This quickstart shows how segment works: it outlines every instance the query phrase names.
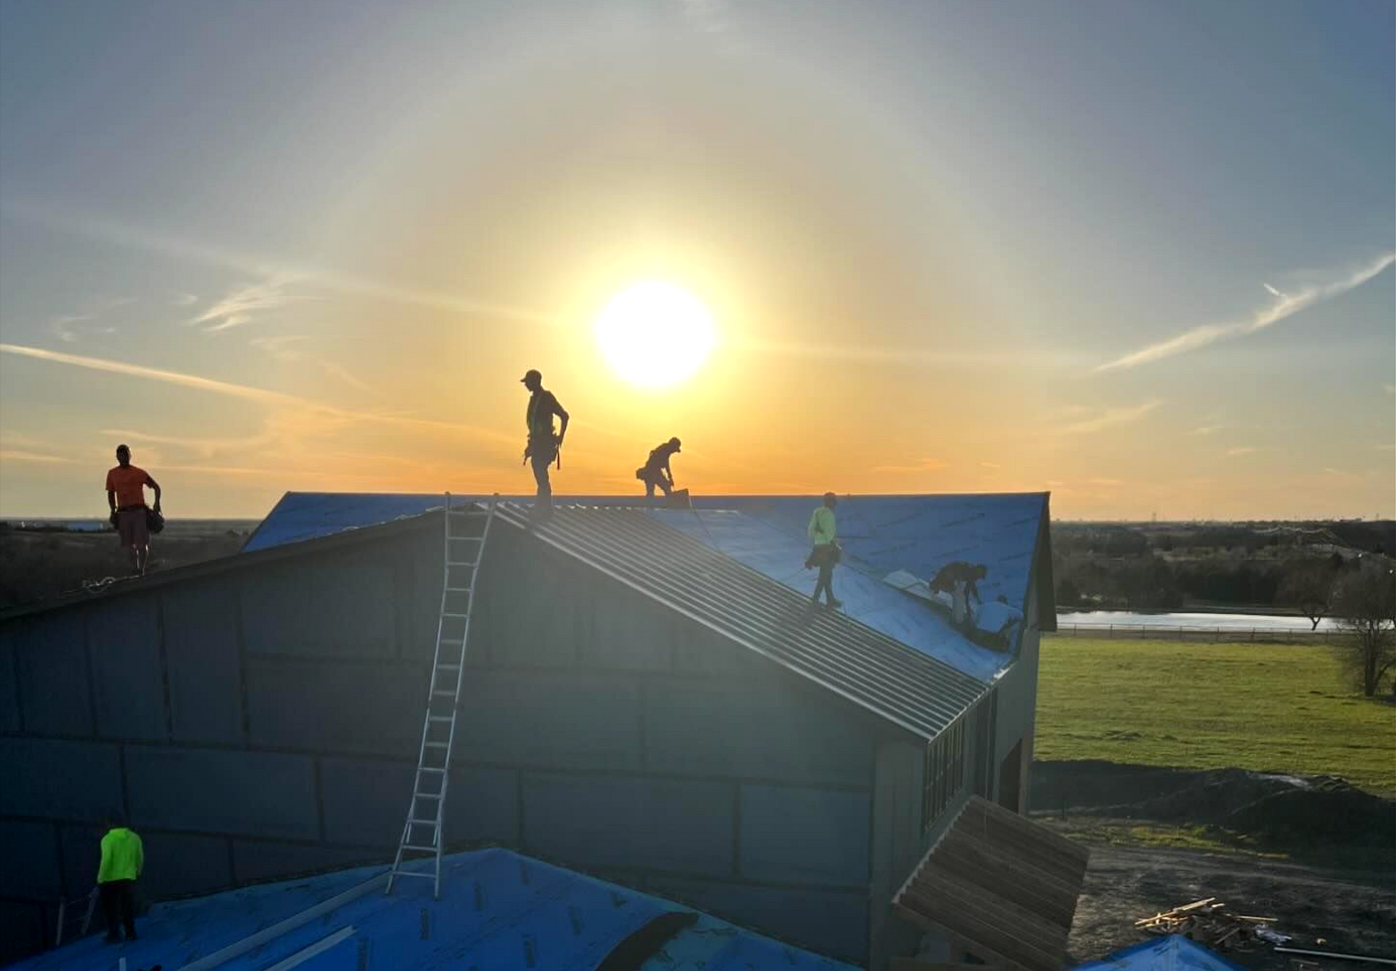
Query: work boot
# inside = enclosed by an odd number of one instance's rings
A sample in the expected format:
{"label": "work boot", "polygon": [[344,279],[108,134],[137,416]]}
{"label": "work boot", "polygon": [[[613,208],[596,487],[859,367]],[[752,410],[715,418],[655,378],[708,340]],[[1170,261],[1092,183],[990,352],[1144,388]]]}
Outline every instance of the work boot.
{"label": "work boot", "polygon": [[842,608],[843,602],[836,599],[829,599],[827,605],[830,609],[835,610]]}

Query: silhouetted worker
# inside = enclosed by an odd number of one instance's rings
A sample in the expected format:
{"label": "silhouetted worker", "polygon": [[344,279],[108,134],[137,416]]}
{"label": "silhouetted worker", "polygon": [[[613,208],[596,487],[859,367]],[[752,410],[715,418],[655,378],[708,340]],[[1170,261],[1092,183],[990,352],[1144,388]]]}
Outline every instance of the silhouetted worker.
{"label": "silhouetted worker", "polygon": [[[560,468],[560,453],[570,417],[551,392],[543,388],[541,372],[530,368],[520,381],[531,393],[526,413],[528,436],[524,457],[525,461],[531,461],[533,473],[537,484],[537,497],[534,514],[542,519],[552,513],[552,494],[548,468],[556,458]],[[554,431],[553,418],[554,414],[562,421],[560,430]]]}
{"label": "silhouetted worker", "polygon": [[822,590],[829,608],[838,609],[843,603],[835,598],[832,587],[832,578],[834,567],[842,554],[836,540],[836,522],[834,510],[838,502],[833,492],[828,492],[824,496],[822,505],[814,510],[809,523],[807,532],[813,548],[806,562],[806,568],[819,567],[819,578],[810,600],[817,604]]}
{"label": "silhouetted worker", "polygon": [[118,531],[122,545],[130,551],[134,575],[143,575],[147,566],[149,554],[149,532],[146,507],[143,489],[148,486],[154,493],[154,513],[159,514],[161,510],[161,487],[147,472],[131,464],[131,453],[128,445],[120,444],[116,450],[117,466],[107,473],[106,489],[111,511],[111,521]]}
{"label": "silhouetted worker", "polygon": [[666,498],[670,496],[674,486],[674,480],[670,462],[673,455],[681,452],[681,440],[673,436],[668,442],[661,444],[652,450],[645,465],[636,471],[637,477],[646,484],[646,499],[653,499],[656,486],[662,491]]}
{"label": "silhouetted worker", "polygon": [[106,943],[120,943],[121,939],[118,928],[124,928],[126,941],[137,940],[135,925],[135,884],[143,869],[143,846],[140,837],[124,825],[122,820],[113,816],[105,821],[106,832],[101,841],[101,858],[97,882],[107,925]]}

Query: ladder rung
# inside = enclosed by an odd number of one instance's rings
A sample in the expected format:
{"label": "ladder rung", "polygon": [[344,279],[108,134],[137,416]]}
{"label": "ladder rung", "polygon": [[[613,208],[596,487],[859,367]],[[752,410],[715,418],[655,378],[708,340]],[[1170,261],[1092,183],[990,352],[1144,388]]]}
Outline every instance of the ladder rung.
{"label": "ladder rung", "polygon": [[441,799],[443,794],[437,793],[415,792],[414,795],[418,798],[424,798]]}
{"label": "ladder rung", "polygon": [[443,612],[441,616],[446,618],[465,619],[469,618],[469,614],[452,612]]}
{"label": "ladder rung", "polygon": [[424,746],[432,748],[444,748],[448,747],[448,742],[428,741],[424,743]]}
{"label": "ladder rung", "polygon": [[435,722],[449,722],[453,720],[451,716],[443,716],[433,715],[428,717],[428,721]]}
{"label": "ladder rung", "polygon": [[458,645],[462,644],[463,638],[441,638],[439,641],[440,644],[451,645]]}
{"label": "ladder rung", "polygon": [[[402,849],[419,852],[436,853],[438,848],[434,846],[428,846],[409,844],[402,844]],[[423,876],[429,876],[426,874],[420,874]]]}
{"label": "ladder rung", "polygon": [[[435,879],[434,874],[430,873],[424,873],[412,871],[399,870],[395,872],[395,877],[413,877],[429,879]],[[404,846],[403,849],[415,849],[415,847]],[[434,847],[430,852],[435,852]]]}
{"label": "ladder rung", "polygon": [[414,819],[409,819],[409,823],[413,825],[429,825],[433,826],[437,825],[437,820],[433,819]]}
{"label": "ladder rung", "polygon": [[426,766],[419,767],[419,772],[428,772],[436,774],[444,774],[447,769],[443,768]]}
{"label": "ladder rung", "polygon": [[436,667],[439,670],[459,670],[460,665],[455,663],[438,663]]}
{"label": "ladder rung", "polygon": [[488,516],[488,510],[471,507],[460,506],[450,508],[451,513],[455,515],[466,516]]}
{"label": "ladder rung", "polygon": [[464,537],[451,536],[446,538],[452,542],[474,542],[478,543],[483,542],[483,537],[462,536]]}
{"label": "ladder rung", "polygon": [[442,697],[455,698],[457,694],[453,691],[437,690],[432,692],[432,697]]}
{"label": "ladder rung", "polygon": [[445,588],[447,592],[471,592],[472,587],[468,586],[464,587],[448,587]]}
{"label": "ladder rung", "polygon": [[468,560],[466,561],[447,561],[447,565],[453,567],[472,567],[476,566],[478,561]]}

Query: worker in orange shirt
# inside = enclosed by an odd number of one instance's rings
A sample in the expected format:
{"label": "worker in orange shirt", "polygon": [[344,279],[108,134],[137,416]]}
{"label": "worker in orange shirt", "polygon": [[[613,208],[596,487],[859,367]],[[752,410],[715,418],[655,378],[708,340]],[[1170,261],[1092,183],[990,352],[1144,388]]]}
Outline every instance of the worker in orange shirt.
{"label": "worker in orange shirt", "polygon": [[145,573],[149,555],[149,532],[146,507],[143,489],[148,486],[154,493],[154,513],[159,514],[161,510],[161,487],[147,472],[131,464],[131,451],[127,445],[121,443],[116,450],[117,466],[107,473],[106,486],[113,525],[117,528],[122,545],[130,551],[133,573],[139,576]]}

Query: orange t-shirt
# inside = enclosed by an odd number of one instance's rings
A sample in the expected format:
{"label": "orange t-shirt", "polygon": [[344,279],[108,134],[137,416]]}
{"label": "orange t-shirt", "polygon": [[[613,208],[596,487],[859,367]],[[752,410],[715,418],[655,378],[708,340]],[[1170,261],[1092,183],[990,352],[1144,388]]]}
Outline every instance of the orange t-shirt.
{"label": "orange t-shirt", "polygon": [[129,506],[144,505],[143,486],[153,484],[147,472],[135,466],[130,465],[125,467],[119,466],[115,467],[108,472],[106,482],[106,490],[116,494],[118,508]]}

